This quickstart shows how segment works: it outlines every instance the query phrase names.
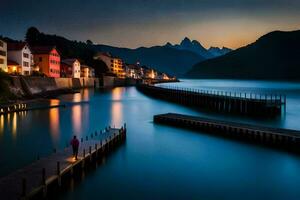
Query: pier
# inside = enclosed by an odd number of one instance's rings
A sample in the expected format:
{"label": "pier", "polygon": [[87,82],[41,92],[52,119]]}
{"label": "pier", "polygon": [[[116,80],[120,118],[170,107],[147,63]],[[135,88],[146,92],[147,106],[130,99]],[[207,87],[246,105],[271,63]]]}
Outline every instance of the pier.
{"label": "pier", "polygon": [[241,123],[231,122],[218,120],[199,117],[178,114],[172,113],[166,113],[168,114],[156,115],[154,117],[154,122],[156,123],[163,124],[195,130],[222,136],[244,140],[255,143],[274,146],[299,153],[300,148],[300,131],[286,129],[266,127],[259,126]]}
{"label": "pier", "polygon": [[286,95],[270,94],[261,94],[243,93],[216,91],[209,91],[194,89],[186,89],[174,87],[161,87],[159,86],[142,84],[137,86],[138,90],[145,94],[156,98],[189,106],[208,111],[212,111],[220,113],[231,114],[235,114],[248,116],[263,117],[275,117],[285,112],[286,108]]}
{"label": "pier", "polygon": [[84,138],[79,138],[80,142],[80,146],[78,156],[78,160],[75,160],[72,156],[72,149],[69,145],[62,151],[53,150],[53,154],[44,158],[39,159],[35,162],[7,176],[0,178],[0,190],[1,196],[7,200],[28,199],[42,199],[54,193],[65,184],[71,181],[73,176],[79,176],[90,166],[96,165],[99,160],[118,146],[125,141],[126,137],[126,124],[119,129],[108,127],[99,132],[96,132]]}
{"label": "pier", "polygon": [[87,101],[83,101],[81,102],[66,102],[60,103],[53,105],[48,105],[42,104],[44,105],[39,105],[39,103],[30,103],[32,104],[24,103],[17,103],[2,105],[0,105],[0,115],[3,115],[11,113],[18,112],[29,111],[46,109],[59,108],[64,108],[78,105],[89,104],[89,102]]}

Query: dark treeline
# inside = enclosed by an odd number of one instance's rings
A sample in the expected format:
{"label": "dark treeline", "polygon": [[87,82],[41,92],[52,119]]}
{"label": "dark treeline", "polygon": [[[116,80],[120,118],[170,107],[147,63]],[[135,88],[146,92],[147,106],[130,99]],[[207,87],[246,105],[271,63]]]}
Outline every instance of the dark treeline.
{"label": "dark treeline", "polygon": [[93,67],[97,76],[108,71],[107,67],[105,63],[101,61],[92,59],[96,52],[92,47],[93,43],[89,39],[85,44],[84,42],[72,41],[60,36],[55,35],[51,35],[40,32],[36,27],[30,27],[27,31],[25,38],[26,42],[31,46],[55,46],[61,55],[61,59],[70,58],[76,58],[80,60],[81,64],[84,64]]}

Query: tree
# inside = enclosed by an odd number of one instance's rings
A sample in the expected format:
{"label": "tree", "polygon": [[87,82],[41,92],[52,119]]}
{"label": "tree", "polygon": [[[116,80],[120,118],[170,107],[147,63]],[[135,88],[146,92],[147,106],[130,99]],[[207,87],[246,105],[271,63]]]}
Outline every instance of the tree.
{"label": "tree", "polygon": [[88,45],[93,45],[93,42],[91,40],[87,40],[86,43]]}
{"label": "tree", "polygon": [[26,42],[28,42],[30,44],[34,44],[38,41],[40,33],[40,31],[35,27],[31,27],[27,30],[25,38]]}

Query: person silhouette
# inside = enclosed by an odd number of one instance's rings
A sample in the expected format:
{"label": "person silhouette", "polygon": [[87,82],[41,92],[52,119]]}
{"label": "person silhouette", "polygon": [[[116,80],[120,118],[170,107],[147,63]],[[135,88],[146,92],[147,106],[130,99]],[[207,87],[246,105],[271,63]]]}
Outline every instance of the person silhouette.
{"label": "person silhouette", "polygon": [[77,160],[79,145],[79,141],[76,136],[74,136],[70,143],[71,143],[73,151],[73,158],[74,156],[76,161]]}

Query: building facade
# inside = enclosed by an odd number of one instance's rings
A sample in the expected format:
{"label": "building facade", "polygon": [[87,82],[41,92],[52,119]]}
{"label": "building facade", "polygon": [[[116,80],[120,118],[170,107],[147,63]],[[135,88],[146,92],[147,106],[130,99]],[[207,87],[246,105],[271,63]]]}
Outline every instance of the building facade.
{"label": "building facade", "polygon": [[[8,43],[7,47],[8,55],[8,59],[10,62],[11,63],[17,63],[20,67],[21,65],[21,70],[9,69],[12,65],[10,65],[9,64],[8,69],[9,73],[13,72],[17,74],[24,75],[31,75],[32,71],[33,61],[33,56],[29,47],[27,43],[23,42],[19,43]],[[15,64],[13,65],[14,67],[15,65]]]}
{"label": "building facade", "polygon": [[99,59],[103,61],[107,66],[109,70],[109,72],[114,74],[118,77],[121,78],[125,78],[126,75],[122,59],[115,57],[112,56],[108,53],[101,53],[94,57],[95,59]]}
{"label": "building facade", "polygon": [[22,66],[18,63],[14,61],[9,60],[8,59],[7,64],[8,71],[7,71],[9,74],[20,75],[22,74]]}
{"label": "building facade", "polygon": [[2,40],[0,40],[0,69],[5,72],[8,72],[7,63],[7,43]]}
{"label": "building facade", "polygon": [[37,47],[32,47],[33,56],[35,65],[37,66],[40,72],[49,77],[59,78],[60,76],[60,55],[56,48],[55,47],[39,46],[35,46]]}
{"label": "building facade", "polygon": [[95,76],[95,72],[94,68],[90,67],[86,65],[81,65],[81,77],[86,78],[94,78]]}
{"label": "building facade", "polygon": [[62,60],[61,65],[61,77],[76,78],[80,78],[81,76],[81,66],[80,62],[76,59],[64,59],[66,60]]}

